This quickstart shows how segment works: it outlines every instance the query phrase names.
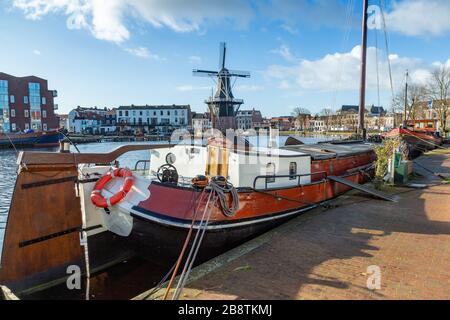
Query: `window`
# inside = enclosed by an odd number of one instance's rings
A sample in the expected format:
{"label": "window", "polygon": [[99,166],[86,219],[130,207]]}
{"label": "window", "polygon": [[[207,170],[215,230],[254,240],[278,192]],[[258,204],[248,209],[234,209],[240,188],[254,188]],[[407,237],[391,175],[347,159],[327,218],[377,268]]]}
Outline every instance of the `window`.
{"label": "window", "polygon": [[41,104],[40,88],[40,84],[31,82],[29,84],[29,97],[26,98],[27,102],[24,103],[28,103],[29,100],[30,108],[31,109],[40,110]]}
{"label": "window", "polygon": [[156,111],[154,111],[153,115],[156,116]]}
{"label": "window", "polygon": [[167,111],[167,115],[170,116],[170,111]]}
{"label": "window", "polygon": [[25,123],[25,130],[29,130],[29,123]]}
{"label": "window", "polygon": [[11,123],[11,129],[12,131],[16,131],[16,124],[15,123]]}
{"label": "window", "polygon": [[47,124],[43,124],[43,130],[46,131],[47,131]]}
{"label": "window", "polygon": [[160,113],[161,117],[163,115],[163,111],[161,109]]}
{"label": "window", "polygon": [[10,103],[15,103],[15,96],[14,95],[10,95]]}
{"label": "window", "polygon": [[29,116],[29,111],[28,110],[24,110],[24,115],[27,119]]}
{"label": "window", "polygon": [[28,96],[24,96],[24,104],[28,104]]}
{"label": "window", "polygon": [[176,110],[174,111],[175,115],[178,115],[178,111]]}
{"label": "window", "polygon": [[15,115],[15,109],[11,109],[11,117],[15,117],[16,113]]}
{"label": "window", "polygon": [[42,97],[42,104],[45,105],[46,105],[46,98],[44,97]]}
{"label": "window", "polygon": [[47,117],[47,113],[46,110],[43,110],[42,113],[42,118],[46,118]]}
{"label": "window", "polygon": [[290,180],[294,180],[298,177],[296,177],[297,173],[297,163],[295,162],[290,162],[289,169]]}
{"label": "window", "polygon": [[[266,179],[266,183],[271,183],[275,182],[275,164],[273,163],[268,163],[266,166],[266,176],[269,176]],[[270,177],[271,176],[273,177]]]}
{"label": "window", "polygon": [[122,111],[119,111],[119,115],[121,118],[122,115]]}
{"label": "window", "polygon": [[6,80],[0,80],[0,93],[7,93],[8,87],[8,81]]}
{"label": "window", "polygon": [[127,111],[125,111],[125,116],[128,117],[129,116],[129,112]]}

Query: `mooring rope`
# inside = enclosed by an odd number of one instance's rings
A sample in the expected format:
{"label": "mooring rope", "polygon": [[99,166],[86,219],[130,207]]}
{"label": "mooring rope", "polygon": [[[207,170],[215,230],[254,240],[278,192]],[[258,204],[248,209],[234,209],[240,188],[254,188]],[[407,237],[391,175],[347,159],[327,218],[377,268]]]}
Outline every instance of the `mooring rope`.
{"label": "mooring rope", "polygon": [[[236,189],[233,185],[224,178],[220,177],[215,177],[210,180],[209,185],[214,193],[217,195],[222,209],[223,214],[228,217],[233,217],[236,213],[239,207],[239,198],[238,193]],[[225,194],[227,192],[231,194],[232,203],[230,207],[228,204],[228,200]]]}
{"label": "mooring rope", "polygon": [[[185,286],[187,280],[191,271],[201,245],[213,210],[208,210],[210,202],[213,206],[217,199],[217,195],[214,194],[214,192],[211,192],[208,198],[199,226],[183,269],[181,274],[174,294],[172,300],[177,300]],[[211,198],[215,198],[214,199],[211,203]],[[205,216],[207,217],[205,221]],[[206,214],[207,210],[208,214]]]}
{"label": "mooring rope", "polygon": [[164,295],[163,300],[166,300],[169,294],[170,290],[171,287],[178,271],[179,267],[180,266],[191,237],[194,227],[198,211],[198,206],[202,203],[203,197],[204,197],[205,189],[204,189],[201,194],[200,199],[197,207],[196,202],[196,194],[194,191],[194,212],[189,230],[184,243],[181,251],[174,268],[173,267],[173,272],[167,287]]}

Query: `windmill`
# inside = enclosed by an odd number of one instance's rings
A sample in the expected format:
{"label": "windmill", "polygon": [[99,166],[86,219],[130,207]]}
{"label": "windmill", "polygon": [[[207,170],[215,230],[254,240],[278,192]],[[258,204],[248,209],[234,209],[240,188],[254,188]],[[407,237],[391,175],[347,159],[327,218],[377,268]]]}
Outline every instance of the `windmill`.
{"label": "windmill", "polygon": [[226,54],[226,43],[222,42],[220,45],[220,50],[219,71],[200,70],[196,69],[193,70],[193,76],[199,76],[210,77],[216,84],[216,92],[207,100],[205,102],[208,106],[211,116],[211,120],[214,128],[224,131],[229,128],[235,129],[235,118],[240,106],[245,102],[241,99],[235,99],[232,93],[232,89],[238,77],[239,78],[250,78],[250,73],[246,71],[229,70],[225,68]]}

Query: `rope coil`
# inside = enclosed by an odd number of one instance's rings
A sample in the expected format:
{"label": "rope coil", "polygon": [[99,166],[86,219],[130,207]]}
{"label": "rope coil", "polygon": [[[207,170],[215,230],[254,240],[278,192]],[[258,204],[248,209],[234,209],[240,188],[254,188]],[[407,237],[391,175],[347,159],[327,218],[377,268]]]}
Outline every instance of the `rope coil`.
{"label": "rope coil", "polygon": [[[239,198],[238,193],[235,187],[222,176],[216,176],[211,179],[209,185],[212,191],[217,195],[223,214],[228,217],[233,217],[236,213],[239,207]],[[230,193],[231,197],[231,206],[229,206],[227,197],[225,193]]]}

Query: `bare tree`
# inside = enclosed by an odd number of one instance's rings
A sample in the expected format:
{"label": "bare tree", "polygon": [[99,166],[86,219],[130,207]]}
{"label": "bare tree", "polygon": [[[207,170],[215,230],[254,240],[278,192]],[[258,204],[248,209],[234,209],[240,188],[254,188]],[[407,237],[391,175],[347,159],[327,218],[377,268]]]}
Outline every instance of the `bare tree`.
{"label": "bare tree", "polygon": [[[415,84],[411,84],[408,86],[407,97],[406,96],[406,88],[404,88],[398,92],[393,101],[393,106],[394,112],[404,112],[406,107],[406,118],[404,114],[403,119],[405,123],[409,120],[416,120],[425,117],[425,107],[424,102],[427,98],[427,93],[428,91],[426,87],[421,85]],[[406,106],[405,103],[405,97],[406,99]]]}
{"label": "bare tree", "polygon": [[307,122],[310,118],[311,117],[311,113],[308,109],[299,107],[295,107],[292,113],[295,119],[299,124],[300,126],[300,130],[305,130],[307,126]]}
{"label": "bare tree", "polygon": [[449,113],[450,109],[450,68],[444,64],[443,66],[436,68],[432,73],[427,87],[428,91],[428,95],[429,99],[433,101],[433,108],[436,112],[439,118],[441,125],[442,130],[446,133],[447,123],[447,117]]}
{"label": "bare tree", "polygon": [[324,123],[327,130],[329,130],[330,127],[332,123],[333,118],[332,120],[333,114],[334,114],[332,109],[328,108],[325,108],[320,111],[320,116],[324,119]]}

